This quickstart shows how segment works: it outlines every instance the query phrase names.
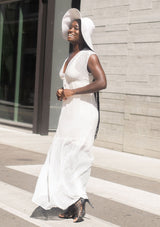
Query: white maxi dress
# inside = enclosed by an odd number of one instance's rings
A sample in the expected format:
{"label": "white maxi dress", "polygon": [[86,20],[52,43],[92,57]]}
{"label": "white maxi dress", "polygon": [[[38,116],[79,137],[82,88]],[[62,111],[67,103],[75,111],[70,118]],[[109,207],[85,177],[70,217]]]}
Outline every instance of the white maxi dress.
{"label": "white maxi dress", "polygon": [[[46,160],[41,169],[32,200],[33,202],[47,210],[53,207],[57,207],[64,209],[76,202],[81,197],[87,200],[86,185],[90,175],[91,165],[93,160],[93,156],[91,150],[93,143],[98,120],[98,113],[97,106],[93,92],[89,94],[73,95],[63,102],[60,116],[57,130],[48,152]],[[96,52],[85,49],[77,53],[70,61],[64,73],[64,66],[67,59],[65,61],[60,71],[60,76],[63,81],[64,88],[68,89],[72,89],[85,86],[92,82],[93,77],[87,70],[88,58]]]}

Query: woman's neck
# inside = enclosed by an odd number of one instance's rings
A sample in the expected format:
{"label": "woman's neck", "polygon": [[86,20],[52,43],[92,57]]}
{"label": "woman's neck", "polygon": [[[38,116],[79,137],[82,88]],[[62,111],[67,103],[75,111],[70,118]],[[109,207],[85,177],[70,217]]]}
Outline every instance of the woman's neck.
{"label": "woman's neck", "polygon": [[83,48],[83,46],[78,44],[74,44],[76,45],[73,45],[73,52],[76,52],[74,53],[81,51]]}

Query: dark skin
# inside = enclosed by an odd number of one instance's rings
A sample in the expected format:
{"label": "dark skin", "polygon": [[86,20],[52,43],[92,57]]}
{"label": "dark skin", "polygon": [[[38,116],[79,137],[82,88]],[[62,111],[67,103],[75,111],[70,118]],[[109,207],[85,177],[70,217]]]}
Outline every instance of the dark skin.
{"label": "dark skin", "polygon": [[[97,55],[94,54],[90,56],[87,67],[89,72],[93,74],[94,80],[93,82],[83,87],[78,88],[74,89],[58,89],[57,92],[57,96],[58,100],[65,100],[72,95],[83,94],[93,93],[106,88],[107,84],[106,77],[103,69],[101,65],[97,56]],[[67,67],[67,66],[70,61],[78,52],[82,50],[84,45],[83,44],[84,41],[82,36],[81,33],[79,24],[77,21],[73,21],[68,32],[68,40],[73,46],[73,51],[67,60],[64,66],[64,72],[63,70],[64,74]]]}

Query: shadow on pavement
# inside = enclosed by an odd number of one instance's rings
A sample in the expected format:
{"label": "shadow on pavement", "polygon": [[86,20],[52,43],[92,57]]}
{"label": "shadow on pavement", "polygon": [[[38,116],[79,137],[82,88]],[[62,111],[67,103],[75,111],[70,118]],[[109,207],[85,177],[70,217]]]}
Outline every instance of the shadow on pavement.
{"label": "shadow on pavement", "polygon": [[46,210],[39,206],[39,207],[36,208],[33,212],[30,217],[33,218],[44,220],[60,220],[60,217],[59,219],[58,214],[62,212],[63,210],[59,208],[56,207],[49,210]]}

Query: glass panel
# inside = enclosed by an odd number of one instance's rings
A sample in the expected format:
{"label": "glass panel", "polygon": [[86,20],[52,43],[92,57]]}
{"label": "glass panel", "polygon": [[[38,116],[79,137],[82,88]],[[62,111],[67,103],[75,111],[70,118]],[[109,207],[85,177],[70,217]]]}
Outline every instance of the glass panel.
{"label": "glass panel", "polygon": [[33,114],[34,98],[35,69],[36,59],[37,34],[38,16],[38,0],[33,1],[29,0],[26,0],[22,2],[17,2],[6,4],[0,5],[0,72],[0,118],[2,118],[28,123],[32,123]]}
{"label": "glass panel", "polygon": [[15,78],[16,62],[16,58],[17,40],[18,18],[18,9],[19,11],[18,3],[15,3],[11,5],[7,4],[1,6],[1,20],[3,16],[3,20],[1,22],[1,27],[3,22],[2,48],[1,51],[2,58],[1,59],[1,67],[0,86],[0,117],[2,118],[9,119],[13,120],[14,116],[14,105],[15,83]]}
{"label": "glass panel", "polygon": [[38,1],[34,1],[30,0],[31,1],[24,1],[23,6],[22,4],[23,20],[23,33],[22,48],[21,69],[20,91],[19,94],[19,102],[18,121],[28,123],[32,123],[33,114],[34,98],[35,75],[36,55],[37,37],[38,15]]}

